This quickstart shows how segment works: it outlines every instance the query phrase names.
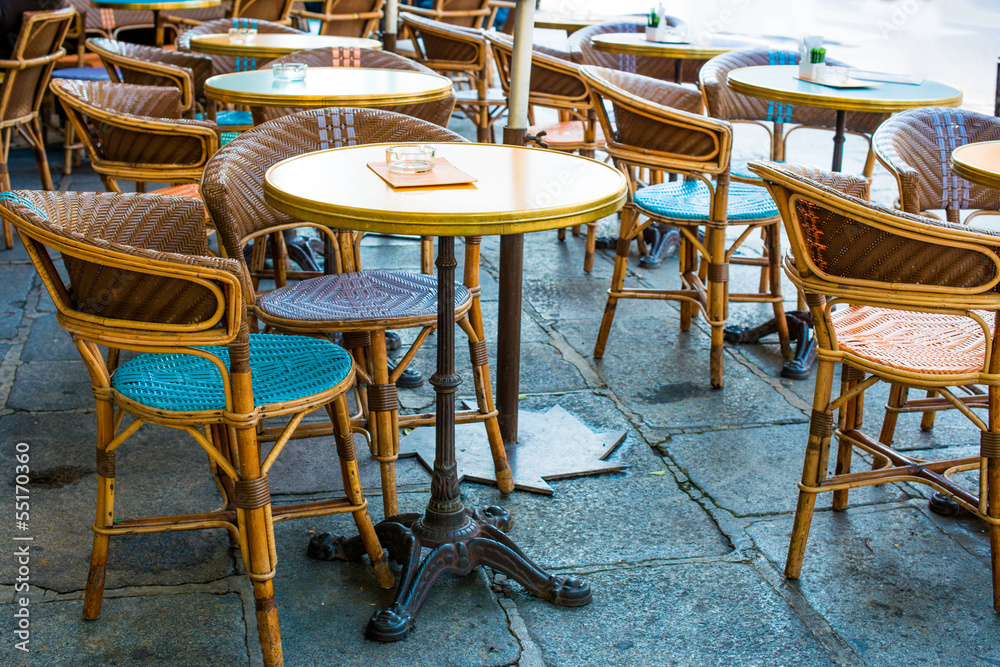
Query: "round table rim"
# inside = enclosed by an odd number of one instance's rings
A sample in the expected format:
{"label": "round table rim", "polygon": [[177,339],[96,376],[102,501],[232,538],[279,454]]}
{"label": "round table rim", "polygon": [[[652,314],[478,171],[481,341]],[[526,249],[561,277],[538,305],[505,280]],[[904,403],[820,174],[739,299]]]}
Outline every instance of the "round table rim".
{"label": "round table rim", "polygon": [[[210,55],[239,56],[252,52],[261,56],[279,56],[306,50],[313,50],[327,48],[333,46],[311,46],[295,48],[268,46],[261,46],[256,42],[251,44],[243,43],[238,44],[205,42],[205,38],[214,37],[224,37],[228,38],[228,34],[218,33],[199,35],[190,38],[190,50]],[[356,38],[328,35],[300,35],[280,33],[262,33],[266,35],[279,35],[284,38],[291,37],[327,38],[334,39],[366,41],[370,44],[356,47],[381,50],[381,43],[377,40],[365,38]],[[257,34],[260,40],[261,34]],[[343,45],[351,47],[347,44]]]}
{"label": "round table rim", "polygon": [[[617,211],[624,205],[627,194],[627,183],[623,174],[616,168],[594,159],[570,154],[563,154],[574,159],[585,160],[617,173],[620,186],[614,194],[601,197],[577,206],[570,206],[530,211],[518,211],[523,215],[511,217],[511,212],[466,212],[454,214],[455,220],[448,222],[441,212],[392,212],[374,208],[363,208],[319,202],[307,198],[294,196],[277,189],[270,181],[270,174],[284,165],[320,154],[381,146],[395,145],[399,142],[390,142],[341,147],[307,153],[287,158],[271,166],[265,174],[264,183],[265,200],[274,208],[299,219],[329,226],[376,233],[395,233],[434,236],[475,236],[516,234],[556,229],[602,218]],[[489,146],[501,149],[539,151],[544,149],[487,143],[454,143],[455,146]],[[427,142],[438,146],[441,142]],[[372,178],[380,178],[372,172]]]}
{"label": "round table rim", "polygon": [[980,168],[961,160],[961,152],[970,147],[993,145],[1000,153],[1000,140],[991,141],[974,142],[955,148],[951,155],[951,163],[953,171],[960,176],[977,184],[996,189],[1000,189],[1000,172]]}
{"label": "round table rim", "polygon": [[258,73],[271,74],[270,70],[255,70],[248,72],[236,72],[216,75],[206,80],[204,88],[207,97],[216,101],[254,106],[298,107],[351,106],[377,107],[405,105],[438,101],[447,98],[452,92],[452,81],[442,75],[404,70],[388,70],[376,68],[342,68],[334,67],[316,68],[310,67],[309,71],[321,70],[389,72],[438,78],[443,82],[441,86],[428,90],[405,95],[393,94],[382,96],[360,94],[354,95],[346,95],[333,92],[328,94],[291,96],[287,95],[268,95],[255,92],[227,90],[219,88],[212,82],[227,77],[244,76]]}
{"label": "round table rim", "polygon": [[118,2],[103,0],[91,0],[92,4],[99,8],[104,8],[130,10],[162,10],[207,8],[221,5],[223,0],[149,0],[145,1],[139,0],[130,0],[126,2]]}
{"label": "round table rim", "polygon": [[[604,33],[591,37],[591,42],[595,49],[599,51],[628,55],[697,60],[707,60],[740,48],[747,48],[754,45],[750,43],[743,46],[720,47],[700,46],[693,42],[678,43],[650,42],[644,40],[643,33],[616,32],[618,33]],[[638,37],[643,37],[643,42],[637,43],[618,43],[605,41],[609,35],[634,35]]]}
{"label": "round table rim", "polygon": [[[958,94],[945,97],[937,98],[889,99],[854,98],[846,97],[855,89],[838,89],[812,84],[831,92],[826,98],[809,92],[778,90],[734,80],[731,74],[744,70],[757,70],[769,68],[782,68],[789,71],[797,70],[798,65],[760,65],[733,69],[727,75],[727,85],[735,92],[776,102],[845,111],[878,112],[893,112],[928,106],[939,106],[956,107],[961,104],[963,97],[962,91],[948,84],[936,81],[932,82],[954,90]],[[915,90],[921,86],[909,86]]]}

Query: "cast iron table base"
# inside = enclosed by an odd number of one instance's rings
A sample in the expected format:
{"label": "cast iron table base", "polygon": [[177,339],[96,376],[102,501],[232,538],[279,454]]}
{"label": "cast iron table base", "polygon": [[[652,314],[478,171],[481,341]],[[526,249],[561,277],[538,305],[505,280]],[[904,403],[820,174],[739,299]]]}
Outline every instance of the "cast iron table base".
{"label": "cast iron table base", "polygon": [[[375,526],[379,538],[402,568],[395,600],[389,608],[375,613],[367,625],[366,634],[370,639],[386,642],[402,640],[413,628],[416,615],[435,581],[444,573],[466,575],[480,565],[491,567],[513,579],[537,596],[562,606],[583,606],[591,601],[590,584],[578,578],[549,575],[530,559],[502,532],[511,526],[509,512],[495,505],[482,510],[466,510],[461,499],[455,456],[455,393],[461,381],[454,368],[454,274],[457,264],[454,253],[454,237],[440,237],[436,265],[438,269],[437,370],[430,380],[436,391],[436,448],[431,487],[431,496],[424,515],[407,514],[391,517]],[[309,554],[321,558],[359,558],[364,551],[357,536],[347,541],[322,533],[310,541]],[[430,550],[426,558],[420,560],[425,547]]]}
{"label": "cast iron table base", "polygon": [[[806,311],[791,311],[785,313],[790,339],[797,341],[796,349],[792,359],[784,363],[780,375],[786,378],[799,380],[808,378],[811,367],[816,357],[816,341],[812,331],[811,315]],[[777,332],[776,321],[772,318],[758,326],[750,328],[732,325],[724,328],[724,339],[728,342],[737,344],[748,343],[756,343],[764,336]]]}

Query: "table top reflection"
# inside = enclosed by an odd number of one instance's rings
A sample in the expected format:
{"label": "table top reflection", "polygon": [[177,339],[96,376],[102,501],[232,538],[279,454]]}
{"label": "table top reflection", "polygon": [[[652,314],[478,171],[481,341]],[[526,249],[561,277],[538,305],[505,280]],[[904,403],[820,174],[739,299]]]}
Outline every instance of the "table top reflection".
{"label": "table top reflection", "polygon": [[212,34],[193,36],[190,41],[191,50],[212,55],[276,57],[303,50],[344,47],[381,49],[381,42],[373,39],[326,35],[270,33],[259,33],[249,41],[232,42],[228,34]]}

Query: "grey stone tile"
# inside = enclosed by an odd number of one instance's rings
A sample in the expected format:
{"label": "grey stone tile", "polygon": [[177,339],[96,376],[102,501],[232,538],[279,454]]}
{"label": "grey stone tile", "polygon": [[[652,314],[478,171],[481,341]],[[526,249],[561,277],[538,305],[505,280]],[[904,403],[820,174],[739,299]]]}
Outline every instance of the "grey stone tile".
{"label": "grey stone tile", "polygon": [[[1000,661],[1000,650],[994,640],[1000,623],[992,606],[989,563],[970,553],[964,545],[943,536],[933,521],[913,507],[898,506],[879,509],[865,508],[841,512],[819,511],[813,519],[801,577],[797,583],[790,583],[830,625],[835,633],[847,642],[866,665],[935,664],[990,664]],[[784,567],[791,518],[758,521],[747,531],[766,555],[778,567]]]}
{"label": "grey stone tile", "polygon": [[34,319],[22,355],[22,360],[26,362],[45,361],[80,361],[80,355],[73,343],[71,335],[59,326],[56,316],[53,314],[40,316]]}
{"label": "grey stone tile", "polygon": [[23,364],[18,367],[15,382],[7,401],[7,408],[32,411],[92,408],[94,403],[90,377],[82,361],[38,361]]}
{"label": "grey stone tile", "polygon": [[786,604],[748,564],[712,562],[597,571],[585,575],[593,588],[594,601],[581,608],[560,608],[528,595],[514,583],[511,587],[518,611],[527,624],[532,640],[540,647],[545,665],[583,667],[610,665],[647,665],[661,667],[672,665],[766,666],[775,665],[830,665],[828,654]]}
{"label": "grey stone tile", "polygon": [[34,269],[31,265],[16,264],[3,266],[4,280],[0,281],[0,339],[8,339],[14,336],[22,320],[28,293],[33,283],[36,274]]}

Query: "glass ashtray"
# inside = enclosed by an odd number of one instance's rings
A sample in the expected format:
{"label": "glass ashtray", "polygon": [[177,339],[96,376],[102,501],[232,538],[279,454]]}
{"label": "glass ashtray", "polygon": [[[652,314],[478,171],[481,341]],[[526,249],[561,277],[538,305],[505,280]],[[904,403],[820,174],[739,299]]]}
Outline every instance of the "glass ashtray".
{"label": "glass ashtray", "polygon": [[272,70],[274,79],[280,81],[301,81],[305,79],[308,67],[308,65],[303,63],[279,63],[272,65]]}
{"label": "glass ashtray", "polygon": [[386,149],[386,162],[390,172],[402,174],[416,174],[429,172],[434,168],[435,160],[435,150],[433,146],[417,144],[411,145],[401,145],[391,146]]}

